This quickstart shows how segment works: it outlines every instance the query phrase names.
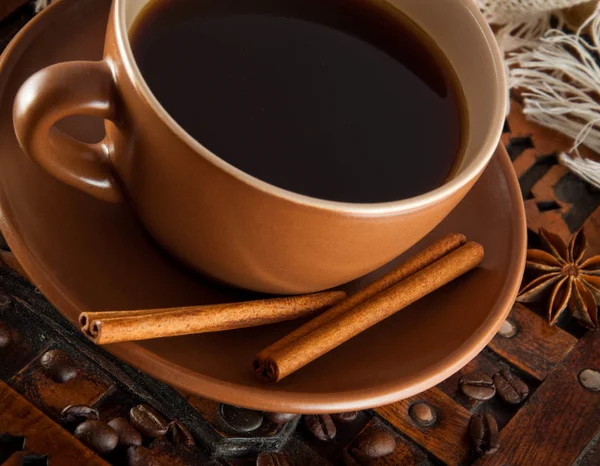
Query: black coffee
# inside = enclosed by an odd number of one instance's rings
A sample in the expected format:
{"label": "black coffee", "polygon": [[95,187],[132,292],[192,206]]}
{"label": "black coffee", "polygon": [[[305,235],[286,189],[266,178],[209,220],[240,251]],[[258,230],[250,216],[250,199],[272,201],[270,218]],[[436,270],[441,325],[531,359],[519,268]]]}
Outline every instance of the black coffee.
{"label": "black coffee", "polygon": [[441,185],[451,174],[460,154],[466,128],[462,93],[453,70],[441,52],[421,30],[390,7],[377,0],[154,0],[145,8],[131,31],[133,52],[148,85],[164,107],[185,130],[215,154],[240,169],[264,181],[298,193],[329,200],[368,203],[392,201],[418,195]]}

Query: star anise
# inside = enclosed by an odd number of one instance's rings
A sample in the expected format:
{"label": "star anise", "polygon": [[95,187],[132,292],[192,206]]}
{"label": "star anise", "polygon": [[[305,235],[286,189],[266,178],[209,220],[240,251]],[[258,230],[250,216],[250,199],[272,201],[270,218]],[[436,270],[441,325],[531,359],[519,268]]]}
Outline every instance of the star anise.
{"label": "star anise", "polygon": [[595,256],[586,260],[583,259],[587,245],[587,240],[582,228],[576,232],[567,246],[559,236],[540,228],[540,237],[549,252],[535,249],[528,250],[526,266],[540,275],[522,289],[517,298],[521,302],[533,302],[549,291],[548,318],[550,325],[554,325],[567,307],[575,319],[588,328],[595,329],[599,328],[598,315],[598,304],[600,300],[600,256]]}

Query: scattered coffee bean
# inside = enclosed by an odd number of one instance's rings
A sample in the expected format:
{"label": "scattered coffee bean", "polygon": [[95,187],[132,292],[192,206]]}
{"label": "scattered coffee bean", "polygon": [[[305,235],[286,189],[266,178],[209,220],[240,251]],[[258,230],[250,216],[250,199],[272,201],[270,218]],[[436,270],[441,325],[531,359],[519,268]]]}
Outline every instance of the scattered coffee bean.
{"label": "scattered coffee bean", "polygon": [[499,335],[504,338],[510,338],[514,336],[518,333],[518,329],[516,324],[511,320],[507,318],[502,324],[499,330],[498,331],[498,335]]}
{"label": "scattered coffee bean", "polygon": [[120,417],[111,420],[108,424],[111,427],[117,432],[118,436],[118,446],[126,448],[131,446],[142,445],[142,439],[141,434],[124,418]]}
{"label": "scattered coffee bean", "polygon": [[497,392],[504,401],[511,404],[518,404],[524,401],[529,392],[527,385],[516,376],[506,369],[504,369],[494,375],[493,380],[495,384]]}
{"label": "scattered coffee bean", "polygon": [[97,410],[87,405],[69,405],[63,409],[60,415],[60,421],[63,426],[74,428],[81,423],[88,420],[99,420],[99,414]]}
{"label": "scattered coffee bean", "polygon": [[195,445],[195,442],[192,435],[188,429],[182,424],[179,421],[175,420],[169,423],[168,430],[167,434],[171,441],[179,445],[185,445],[191,447]]}
{"label": "scattered coffee bean", "polygon": [[0,321],[0,349],[6,348],[11,342],[12,338],[12,334],[11,330],[5,322]]}
{"label": "scattered coffee bean", "polygon": [[128,466],[161,466],[161,464],[156,458],[153,452],[147,448],[142,446],[132,446],[127,449],[127,456]]}
{"label": "scattered coffee bean", "polygon": [[304,415],[303,418],[304,424],[314,437],[322,441],[329,441],[335,438],[336,434],[336,427],[329,414],[320,414],[318,415]]}
{"label": "scattered coffee bean", "polygon": [[41,358],[40,363],[44,373],[57,383],[64,383],[75,378],[78,375],[79,371],[71,357],[65,351],[53,349],[45,352]]}
{"label": "scattered coffee bean", "polygon": [[349,451],[343,451],[342,458],[345,466],[376,466],[377,462],[375,459],[371,458],[364,453],[358,449],[354,448]]}
{"label": "scattered coffee bean", "polygon": [[261,412],[256,411],[224,404],[221,404],[221,414],[225,422],[233,429],[239,432],[249,432],[255,430],[262,424],[264,416]]}
{"label": "scattered coffee bean", "polygon": [[459,387],[464,394],[469,397],[476,400],[483,401],[491,399],[496,394],[496,390],[493,379],[486,374],[481,372],[473,372],[462,376],[459,381]]}
{"label": "scattered coffee bean", "polygon": [[421,426],[427,427],[432,425],[437,421],[437,416],[435,410],[428,404],[424,402],[419,402],[412,405],[409,410],[409,415],[416,425]]}
{"label": "scattered coffee bean", "polygon": [[481,415],[477,414],[472,416],[468,425],[468,432],[471,443],[478,456],[495,454],[498,450],[500,445],[498,426],[494,417],[489,414]]}
{"label": "scattered coffee bean", "polygon": [[290,466],[290,464],[287,460],[286,456],[280,453],[272,452],[263,452],[258,455],[256,466]]}
{"label": "scattered coffee bean", "polygon": [[119,436],[115,430],[105,423],[98,420],[88,420],[78,425],[74,432],[75,437],[79,439],[83,443],[96,452],[100,454],[105,454],[110,452],[116,448],[119,440]]}
{"label": "scattered coffee bean", "polygon": [[372,427],[360,435],[356,440],[356,447],[370,458],[377,458],[385,456],[392,453],[396,447],[396,441],[394,435],[390,432],[382,428]]}
{"label": "scattered coffee bean", "polygon": [[147,405],[138,405],[130,410],[130,423],[143,435],[149,437],[159,437],[165,435],[168,428],[168,424],[164,417],[153,408]]}
{"label": "scattered coffee bean", "polygon": [[578,378],[581,385],[585,388],[591,391],[600,391],[600,372],[590,369],[585,369],[579,373],[579,377]]}
{"label": "scattered coffee bean", "polygon": [[278,425],[282,425],[295,419],[300,415],[295,414],[285,413],[277,413],[265,412],[264,414],[265,418],[274,423]]}
{"label": "scattered coffee bean", "polygon": [[358,412],[354,411],[350,412],[333,414],[331,415],[334,420],[338,422],[345,423],[350,423],[354,421],[358,416]]}

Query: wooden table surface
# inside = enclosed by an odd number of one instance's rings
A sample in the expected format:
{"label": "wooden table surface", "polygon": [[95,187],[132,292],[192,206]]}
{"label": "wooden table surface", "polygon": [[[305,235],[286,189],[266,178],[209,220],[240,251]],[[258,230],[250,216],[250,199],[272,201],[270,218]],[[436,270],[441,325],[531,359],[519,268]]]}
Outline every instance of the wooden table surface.
{"label": "wooden table surface", "polygon": [[[279,426],[260,413],[238,412],[239,416],[228,424],[223,418],[221,406],[214,402],[182,394],[124,364],[89,343],[51,307],[27,280],[18,274],[18,266],[7,246],[2,244],[0,274],[0,343],[3,322],[12,338],[9,345],[0,348],[0,465],[40,465],[127,464],[236,465],[255,464],[259,451],[282,451],[291,465],[318,465],[343,464],[343,452],[351,450],[364,432],[375,427],[394,434],[396,449],[373,464],[388,465],[572,465],[587,466],[600,465],[600,392],[581,385],[579,374],[586,369],[600,371],[600,333],[587,331],[568,318],[549,328],[543,307],[515,305],[505,327],[517,332],[511,337],[496,336],[484,350],[461,371],[430,390],[394,404],[358,413],[355,420],[346,423],[336,420],[337,436],[328,443],[315,439],[299,417]],[[518,103],[514,102],[502,137],[519,178],[526,207],[530,244],[537,245],[540,226],[567,238],[582,225],[588,237],[590,255],[600,254],[600,193],[557,163],[556,154],[569,148],[570,140],[524,120]],[[102,420],[128,416],[129,409],[138,404],[152,405],[169,420],[178,419],[194,435],[194,447],[170,435],[144,440],[146,459],[127,459],[124,449],[100,457],[74,437],[72,426],[60,427],[60,411],[69,404],[86,404],[98,409]],[[505,368],[527,384],[530,395],[519,405],[506,404],[497,396],[488,401],[473,401],[460,391],[458,381],[462,375],[478,370],[490,376]],[[496,417],[500,430],[500,449],[493,455],[478,457],[468,441],[467,426],[473,414],[488,413]],[[9,40],[33,15],[32,5],[21,0],[0,1],[0,52]],[[65,351],[78,369],[76,377],[57,383],[42,370],[41,359],[52,348]],[[420,402],[435,413],[435,422],[427,427],[418,422],[411,407]],[[242,424],[255,421],[256,427],[248,431]]]}

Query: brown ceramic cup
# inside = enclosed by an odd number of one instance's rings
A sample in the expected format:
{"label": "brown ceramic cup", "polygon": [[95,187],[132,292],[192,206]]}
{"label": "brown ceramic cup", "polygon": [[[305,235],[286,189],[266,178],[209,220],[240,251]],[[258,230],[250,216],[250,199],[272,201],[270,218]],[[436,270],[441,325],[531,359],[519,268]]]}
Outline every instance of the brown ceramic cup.
{"label": "brown ceramic cup", "polygon": [[[503,124],[507,94],[501,56],[493,36],[473,0],[381,0],[405,13],[435,39],[454,67],[465,93],[468,118],[468,138],[461,164],[452,179],[435,190],[413,198],[378,204],[353,204],[316,199],[275,187],[239,170],[212,153],[179,126],[151,93],[135,62],[128,37],[129,28],[148,0],[114,0],[106,35],[104,60],[97,62],[68,62],[47,67],[30,77],[19,90],[14,107],[14,121],[17,137],[25,152],[59,180],[105,201],[118,202],[127,199],[146,228],[165,249],[188,265],[219,280],[244,288],[273,293],[303,293],[326,289],[362,276],[398,256],[426,235],[457,205],[481,174],[495,150]],[[95,145],[72,139],[53,126],[60,118],[75,114],[94,115],[105,119],[106,137]]]}

